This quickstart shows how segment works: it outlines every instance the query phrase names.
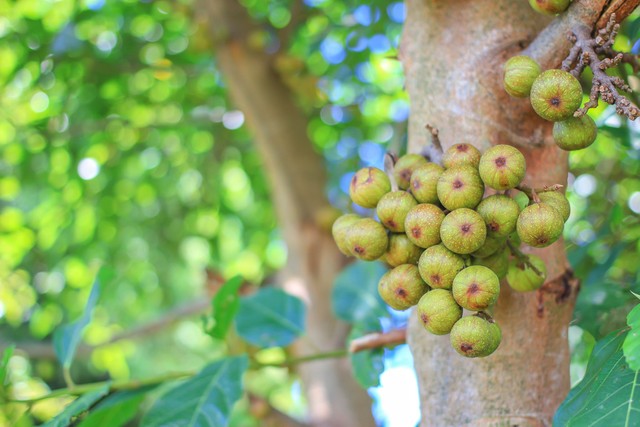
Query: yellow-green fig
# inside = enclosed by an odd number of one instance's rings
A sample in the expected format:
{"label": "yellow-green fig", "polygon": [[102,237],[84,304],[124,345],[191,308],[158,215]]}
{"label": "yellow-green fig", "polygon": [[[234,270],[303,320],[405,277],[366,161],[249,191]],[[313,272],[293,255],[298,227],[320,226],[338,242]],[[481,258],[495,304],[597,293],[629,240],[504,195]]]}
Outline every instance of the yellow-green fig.
{"label": "yellow-green fig", "polygon": [[483,219],[476,211],[465,208],[461,208],[453,211],[446,215],[440,227],[440,235],[443,245],[453,252],[459,254],[470,254],[479,249],[484,244],[486,237],[486,226]]}
{"label": "yellow-green fig", "polygon": [[526,162],[524,156],[517,148],[504,144],[491,147],[482,155],[479,166],[479,173],[482,180],[488,186],[497,190],[505,190],[513,188],[519,185],[525,176],[526,170]]}
{"label": "yellow-green fig", "polygon": [[464,143],[460,143],[452,146],[443,153],[442,162],[443,166],[447,169],[460,166],[471,166],[477,169],[481,155],[481,154],[477,148],[470,144]]}
{"label": "yellow-green fig", "polygon": [[410,264],[404,264],[394,268],[383,275],[378,284],[378,290],[381,297],[388,305],[397,310],[405,310],[417,304],[420,299],[429,289],[425,282],[420,277],[417,266]]}
{"label": "yellow-green fig", "polygon": [[377,205],[376,210],[380,222],[388,229],[393,232],[405,232],[404,222],[408,212],[418,204],[411,194],[405,191],[393,191],[382,196]]}
{"label": "yellow-green fig", "polygon": [[422,155],[416,154],[406,154],[398,159],[398,160],[394,166],[394,176],[399,188],[405,190],[409,188],[411,178],[413,171],[422,166],[426,165],[429,162]]}
{"label": "yellow-green fig", "polygon": [[558,191],[549,191],[545,192],[538,193],[539,200],[545,203],[556,209],[560,213],[563,218],[563,221],[566,222],[570,215],[571,209],[570,204],[565,195]]}
{"label": "yellow-green fig", "polygon": [[558,147],[566,151],[573,151],[586,148],[593,144],[597,135],[597,127],[593,119],[587,115],[579,117],[571,117],[566,120],[555,122],[553,128],[553,137]]}
{"label": "yellow-green fig", "polygon": [[462,317],[462,309],[455,301],[450,291],[442,289],[435,289],[424,294],[418,303],[417,310],[418,317],[424,328],[431,333],[438,335],[444,335],[450,332],[452,327]]}
{"label": "yellow-green fig", "polygon": [[449,210],[453,210],[461,208],[475,208],[482,199],[484,192],[484,186],[476,168],[468,165],[464,165],[445,170],[440,177],[437,186],[437,190],[438,198],[444,207]]}
{"label": "yellow-green fig", "polygon": [[427,164],[419,167],[412,172],[410,183],[410,190],[416,200],[421,203],[437,204],[439,201],[437,195],[437,183],[444,170],[440,165],[433,163],[427,163]]}
{"label": "yellow-green fig", "polygon": [[404,264],[416,264],[418,261],[422,252],[422,249],[412,243],[404,233],[392,233],[389,238],[389,244],[384,257],[385,262],[391,266],[395,267]]}
{"label": "yellow-green fig", "polygon": [[405,232],[412,243],[422,248],[426,248],[440,243],[440,227],[445,215],[439,207],[431,204],[419,204],[408,212],[405,221]]}
{"label": "yellow-green fig", "polygon": [[499,347],[501,336],[499,329],[497,330],[493,327],[491,322],[477,315],[463,317],[455,323],[450,333],[450,341],[452,346],[460,355],[471,358],[478,357],[487,357]]}
{"label": "yellow-green fig", "polygon": [[348,256],[352,255],[351,251],[350,246],[347,241],[347,236],[351,226],[361,219],[358,215],[354,214],[346,214],[341,216],[335,220],[332,226],[332,233],[334,240],[340,251],[344,254]]}
{"label": "yellow-green fig", "polygon": [[455,277],[465,266],[465,261],[461,256],[450,251],[444,245],[440,244],[431,247],[425,250],[420,257],[418,264],[419,272],[424,281],[433,288],[447,289],[451,289]]}
{"label": "yellow-green fig", "polygon": [[534,82],[531,89],[530,98],[531,104],[536,113],[545,120],[556,122],[569,119],[580,106],[582,101],[582,88],[577,78],[565,71],[557,69],[553,69],[542,72]]}
{"label": "yellow-green fig", "polygon": [[529,0],[530,6],[536,11],[542,14],[551,15],[555,15],[559,13],[564,12],[569,6],[571,0]]}
{"label": "yellow-green fig", "polygon": [[454,298],[459,305],[467,310],[478,311],[485,310],[491,306],[497,301],[500,291],[500,285],[498,277],[493,271],[486,267],[479,265],[475,265],[466,268],[459,272],[454,279],[452,290]]}
{"label": "yellow-green fig", "polygon": [[381,224],[370,218],[363,218],[352,224],[347,234],[346,239],[350,252],[356,257],[363,260],[370,261],[378,259],[386,252],[388,245],[388,239],[387,232]]}
{"label": "yellow-green fig", "polygon": [[365,208],[375,208],[378,202],[384,194],[388,193],[391,189],[390,181],[386,173],[379,169],[372,167],[366,167],[358,171],[351,180],[349,193],[353,202],[358,205]]}
{"label": "yellow-green fig", "polygon": [[527,56],[519,55],[510,58],[504,65],[504,88],[512,97],[525,98],[529,96],[533,82],[541,72],[539,64],[533,59]]}
{"label": "yellow-green fig", "polygon": [[547,270],[544,261],[540,258],[534,255],[528,255],[528,260],[540,274],[537,273],[531,266],[524,262],[520,261],[515,262],[510,265],[506,276],[506,280],[510,287],[519,292],[525,292],[537,290],[542,286],[547,276]]}
{"label": "yellow-green fig", "polygon": [[563,217],[556,209],[545,203],[536,203],[525,208],[520,214],[517,221],[517,233],[522,242],[530,246],[540,248],[546,247],[557,241],[562,234],[564,225]]}
{"label": "yellow-green fig", "polygon": [[505,238],[515,230],[517,220],[520,210],[517,202],[505,195],[493,195],[482,200],[476,209],[486,223],[488,234],[492,236]]}

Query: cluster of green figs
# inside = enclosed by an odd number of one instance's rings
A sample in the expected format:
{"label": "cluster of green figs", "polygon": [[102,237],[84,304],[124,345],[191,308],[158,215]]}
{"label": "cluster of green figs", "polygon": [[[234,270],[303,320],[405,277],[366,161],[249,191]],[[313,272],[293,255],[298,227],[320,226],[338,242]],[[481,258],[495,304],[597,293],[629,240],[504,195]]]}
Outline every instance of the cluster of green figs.
{"label": "cluster of green figs", "polygon": [[556,144],[562,149],[568,151],[573,151],[587,148],[595,141],[597,134],[597,127],[593,119],[585,114],[575,118],[574,114],[581,104],[583,93],[581,85],[578,79],[568,72],[558,69],[551,69],[543,72],[537,61],[527,56],[522,55],[512,57],[504,65],[504,88],[512,96],[522,98],[529,97],[534,111],[543,119],[554,122],[553,131],[553,137]]}
{"label": "cluster of green figs", "polygon": [[[500,293],[500,280],[504,279],[516,291],[532,291],[541,287],[547,277],[545,263],[536,255],[524,255],[519,249],[521,243],[538,248],[549,246],[561,236],[570,208],[566,197],[553,186],[551,191],[535,190],[520,185],[526,173],[526,160],[519,150],[509,145],[495,145],[482,154],[472,145],[461,143],[452,146],[444,153],[441,164],[431,162],[421,155],[411,153],[401,157],[386,172],[373,167],[361,168],[352,178],[349,191],[352,202],[364,208],[375,209],[377,219],[351,214],[342,215],[333,223],[332,232],[337,246],[344,254],[368,261],[380,260],[391,266],[378,283],[379,294],[388,305],[397,310],[405,310],[417,305],[418,317],[427,331],[439,335],[450,334],[451,346],[465,357],[483,357],[495,352],[501,341],[501,331],[490,315]],[[485,186],[493,189],[492,194],[485,197]],[[463,316],[463,309],[476,313]]]}

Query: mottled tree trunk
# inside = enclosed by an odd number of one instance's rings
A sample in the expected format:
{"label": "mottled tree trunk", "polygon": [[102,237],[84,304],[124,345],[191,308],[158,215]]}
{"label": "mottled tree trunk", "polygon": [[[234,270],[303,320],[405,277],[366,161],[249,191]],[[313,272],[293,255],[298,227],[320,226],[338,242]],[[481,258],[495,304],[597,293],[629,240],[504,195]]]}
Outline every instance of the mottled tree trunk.
{"label": "mottled tree trunk", "polygon": [[[246,11],[237,0],[209,0],[203,2],[203,10],[207,12],[212,36],[216,40],[216,60],[228,86],[230,96],[235,105],[243,112],[263,160],[280,226],[288,248],[288,265],[280,276],[284,287],[307,301],[306,336],[293,348],[298,356],[344,348],[349,326],[335,318],[331,305],[331,290],[335,276],[345,265],[346,259],[338,250],[329,233],[316,224],[315,217],[323,209],[329,206],[325,194],[326,177],[323,158],[315,151],[307,133],[307,118],[295,103],[293,95],[273,68],[271,58],[262,51],[250,47],[248,40],[252,33],[259,30],[247,15]],[[300,372],[309,406],[309,425],[316,427],[367,427],[375,425],[371,412],[371,401],[365,390],[356,383],[347,359],[332,359],[300,365]]]}
{"label": "mottled tree trunk", "polygon": [[[438,128],[444,149],[455,143],[470,143],[483,150],[494,144],[511,144],[521,149],[526,156],[528,168],[525,183],[537,187],[553,184],[567,184],[567,154],[557,149],[551,138],[551,124],[538,118],[532,110],[527,99],[511,99],[502,88],[502,63],[527,46],[551,20],[532,11],[526,0],[408,0],[406,21],[401,46],[401,59],[405,68],[407,87],[411,100],[409,147],[411,152],[419,152],[431,142],[424,125],[431,124]],[[414,355],[421,396],[422,425],[427,426],[543,426],[550,425],[553,414],[570,389],[567,331],[575,300],[577,284],[572,278],[562,241],[546,249],[534,251],[547,262],[549,282],[538,292],[515,293],[504,282],[494,315],[503,332],[503,343],[492,356],[481,359],[464,359],[451,348],[448,336],[436,336],[426,333],[414,315],[410,323],[409,342]]]}

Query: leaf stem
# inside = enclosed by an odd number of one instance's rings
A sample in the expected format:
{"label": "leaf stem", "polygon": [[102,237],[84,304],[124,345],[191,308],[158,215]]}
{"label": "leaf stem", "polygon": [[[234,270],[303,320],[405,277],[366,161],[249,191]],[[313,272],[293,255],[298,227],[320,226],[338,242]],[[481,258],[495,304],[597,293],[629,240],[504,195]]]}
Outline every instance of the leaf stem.
{"label": "leaf stem", "polygon": [[270,362],[266,363],[260,362],[254,359],[251,363],[253,368],[274,367],[287,367],[297,365],[303,363],[321,360],[329,359],[346,357],[349,353],[348,349],[342,349],[334,351],[314,354],[306,356],[297,357],[285,359],[283,362]]}
{"label": "leaf stem", "polygon": [[29,404],[52,398],[66,396],[77,396],[97,389],[105,385],[110,384],[109,391],[111,392],[127,390],[134,390],[147,386],[160,384],[164,382],[193,376],[198,372],[192,371],[178,372],[165,374],[155,377],[139,380],[132,380],[115,382],[105,381],[77,385],[70,387],[53,390],[47,394],[33,398],[23,399],[9,399],[4,403],[24,403]]}
{"label": "leaf stem", "polygon": [[507,244],[509,248],[512,255],[517,258],[520,262],[524,264],[531,269],[534,273],[540,277],[544,276],[542,272],[531,262],[529,256],[525,254],[517,247],[511,242],[507,239]]}

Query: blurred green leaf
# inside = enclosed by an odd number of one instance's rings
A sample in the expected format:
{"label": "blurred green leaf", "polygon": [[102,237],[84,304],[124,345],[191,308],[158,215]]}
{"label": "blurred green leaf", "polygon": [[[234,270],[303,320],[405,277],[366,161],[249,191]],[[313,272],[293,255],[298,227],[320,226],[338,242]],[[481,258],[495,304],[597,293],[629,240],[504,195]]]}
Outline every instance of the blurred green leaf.
{"label": "blurred green leaf", "polygon": [[627,367],[622,349],[626,334],[620,330],[609,335],[597,343],[593,351],[583,380],[574,387],[559,408],[553,420],[553,425],[560,427],[580,427],[584,426],[603,427],[619,426],[623,427],[640,426],[640,379],[637,372]]}
{"label": "blurred green leaf", "polygon": [[238,311],[240,304],[240,298],[238,292],[243,282],[242,276],[236,276],[224,283],[212,299],[213,319],[213,325],[206,333],[217,339],[224,339]]}
{"label": "blurred green leaf", "polygon": [[[380,376],[384,370],[384,348],[361,351],[356,353],[351,353],[349,357],[354,376],[357,382],[364,388],[375,387],[380,385]],[[355,328],[350,332],[349,341],[362,335],[367,332],[360,328]]]}
{"label": "blurred green leaf", "polygon": [[332,305],[337,317],[347,322],[358,325],[364,325],[366,330],[379,330],[379,318],[388,316],[386,306],[378,294],[378,282],[387,269],[379,262],[372,262],[356,261],[344,269],[336,278],[332,294]]}
{"label": "blurred green leaf", "polygon": [[193,427],[221,427],[226,425],[232,408],[235,403],[242,395],[242,377],[248,366],[248,358],[244,356],[226,358],[205,367],[202,371],[192,378],[173,388],[159,398],[144,416],[141,423],[141,427],[165,427],[170,426]]}
{"label": "blurred green leaf", "polygon": [[306,309],[303,302],[298,298],[288,294],[280,289],[270,287],[259,290],[256,294],[240,299],[240,306],[235,320],[237,333],[251,344],[261,347],[285,346],[290,344],[293,340],[304,333]]}
{"label": "blurred green leaf", "polygon": [[83,315],[77,321],[62,326],[54,331],[53,338],[54,349],[58,359],[65,368],[69,368],[72,362],[78,345],[81,339],[83,329],[87,326],[91,319],[91,314],[98,300],[100,292],[100,273],[94,282],[84,309]]}
{"label": "blurred green leaf", "polygon": [[62,412],[52,419],[42,425],[42,427],[66,427],[70,425],[72,418],[87,410],[96,402],[108,393],[110,385],[106,384],[93,391],[86,393],[75,400],[65,408]]}
{"label": "blurred green leaf", "polygon": [[627,362],[632,370],[640,370],[640,304],[634,307],[627,316],[627,323],[631,330],[628,332],[623,345],[623,351]]}
{"label": "blurred green leaf", "polygon": [[129,390],[115,393],[107,397],[94,408],[80,423],[77,427],[118,427],[123,426],[129,422],[135,416],[139,409],[141,403],[147,393],[157,387],[154,385],[145,387],[135,390]]}
{"label": "blurred green leaf", "polygon": [[5,349],[2,359],[0,362],[0,396],[5,395],[5,389],[8,371],[8,364],[15,349],[15,345],[11,345]]}

